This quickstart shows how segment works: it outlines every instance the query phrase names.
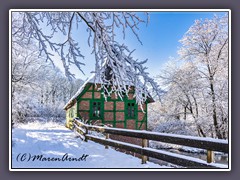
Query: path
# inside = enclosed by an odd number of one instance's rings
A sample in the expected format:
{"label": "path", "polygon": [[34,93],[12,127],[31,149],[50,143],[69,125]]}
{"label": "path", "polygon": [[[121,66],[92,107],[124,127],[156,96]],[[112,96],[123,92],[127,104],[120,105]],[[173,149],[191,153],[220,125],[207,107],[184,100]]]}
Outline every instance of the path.
{"label": "path", "polygon": [[91,141],[87,142],[82,141],[78,138],[76,138],[76,134],[66,128],[62,125],[55,123],[42,123],[37,122],[33,123],[29,123],[25,125],[21,125],[14,128],[12,136],[13,141],[12,154],[12,168],[167,168],[150,162],[146,164],[141,164],[141,159],[122,153],[116,151],[110,148],[108,149],[101,145]]}

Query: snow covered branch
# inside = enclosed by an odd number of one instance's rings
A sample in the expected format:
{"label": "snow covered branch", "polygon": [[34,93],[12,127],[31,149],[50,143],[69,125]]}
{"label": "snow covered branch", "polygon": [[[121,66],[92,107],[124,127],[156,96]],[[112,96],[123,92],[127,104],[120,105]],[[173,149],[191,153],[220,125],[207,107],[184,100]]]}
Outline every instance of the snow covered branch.
{"label": "snow covered branch", "polygon": [[[137,13],[131,12],[22,12],[14,14],[12,21],[13,25],[12,40],[20,44],[27,43],[34,40],[37,40],[39,49],[39,55],[44,55],[46,59],[54,64],[54,54],[58,54],[61,58],[62,63],[67,77],[72,78],[75,76],[70,71],[70,66],[76,66],[83,74],[82,67],[84,65],[79,58],[85,58],[79,46],[78,41],[72,34],[76,32],[76,28],[82,23],[87,24],[88,38],[88,43],[92,49],[96,60],[94,73],[99,77],[104,86],[109,85],[113,85],[111,90],[121,97],[125,94],[128,94],[131,85],[135,87],[135,96],[138,103],[141,104],[146,100],[149,94],[147,90],[147,85],[150,85],[160,98],[160,92],[158,86],[145,70],[148,68],[144,67],[145,61],[138,61],[132,58],[131,55],[133,51],[130,51],[126,45],[120,45],[115,39],[116,28],[122,29],[123,37],[125,37],[126,29],[129,28],[141,44],[142,44],[137,32],[141,23],[146,23],[148,22],[142,19]],[[110,80],[105,72],[107,68],[111,76]],[[103,88],[108,91],[108,88],[102,87]],[[106,67],[102,67],[105,63]]]}

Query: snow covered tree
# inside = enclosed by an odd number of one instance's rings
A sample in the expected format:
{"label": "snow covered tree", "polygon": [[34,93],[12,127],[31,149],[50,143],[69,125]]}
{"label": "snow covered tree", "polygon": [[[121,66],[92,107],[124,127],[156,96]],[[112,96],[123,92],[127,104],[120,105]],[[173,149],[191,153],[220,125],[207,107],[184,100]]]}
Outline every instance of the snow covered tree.
{"label": "snow covered tree", "polygon": [[33,119],[37,118],[49,120],[58,120],[64,119],[65,113],[63,107],[72,94],[76,92],[81,85],[83,81],[78,79],[71,81],[68,80],[58,68],[54,67],[49,63],[44,62],[38,55],[38,51],[36,45],[33,41],[29,45],[21,46],[18,44],[13,42],[11,47],[15,50],[12,53],[12,77],[12,121],[15,123],[19,123],[26,122]]}
{"label": "snow covered tree", "polygon": [[38,55],[38,51],[36,49],[35,50],[33,45],[29,45],[28,47],[23,47],[16,44],[13,44],[12,48],[16,49],[12,52],[12,78],[11,76],[12,84],[12,93],[13,95],[15,91],[21,91],[21,87],[25,85],[31,86],[35,86],[34,82],[39,78],[37,75],[37,71],[39,71],[44,64],[43,62],[39,61]]}
{"label": "snow covered tree", "polygon": [[[224,96],[229,93],[226,90],[228,86],[228,25],[228,16],[221,17],[214,16],[213,19],[200,20],[196,20],[194,24],[188,31],[180,41],[182,44],[182,48],[178,51],[182,59],[190,61],[194,63],[198,69],[198,71],[202,77],[202,78],[206,80],[208,89],[206,89],[208,97],[210,101],[207,107],[211,113],[216,136],[216,137],[221,139],[226,137],[225,129],[228,121],[228,117],[225,111],[223,114],[223,109],[227,109],[226,104],[221,104],[221,101],[217,101],[221,96],[221,88],[224,88],[226,93]],[[225,75],[224,79],[220,76]],[[226,103],[228,99],[224,99]]]}
{"label": "snow covered tree", "polygon": [[167,91],[163,98],[163,106],[166,111],[161,114],[165,116],[165,120],[173,121],[174,120],[178,121],[183,120],[196,131],[198,135],[205,137],[209,135],[206,132],[211,124],[208,120],[210,118],[205,116],[209,113],[204,113],[204,108],[202,108],[202,101],[203,97],[202,97],[204,89],[202,80],[198,72],[192,63],[187,62],[179,66],[172,66],[165,68],[162,74],[157,77],[164,80],[165,85],[167,85]]}
{"label": "snow covered tree", "polygon": [[[113,91],[121,97],[129,92],[129,83],[135,86],[135,96],[138,103],[141,104],[146,100],[148,93],[146,84],[150,84],[155,92],[160,95],[159,89],[156,83],[148,75],[146,71],[147,68],[143,66],[146,61],[137,61],[131,56],[133,51],[130,51],[126,45],[118,43],[115,39],[115,29],[118,28],[122,29],[123,35],[125,38],[125,32],[128,27],[140,42],[141,42],[137,32],[140,23],[144,23],[147,22],[141,19],[138,13],[128,12],[76,12],[13,12],[12,21],[12,40],[20,44],[27,44],[33,39],[37,40],[40,55],[44,55],[46,59],[55,64],[53,58],[53,54],[56,53],[60,56],[67,77],[71,78],[75,76],[70,71],[70,67],[74,65],[81,71],[83,64],[79,58],[84,58],[84,53],[81,52],[78,43],[77,43],[79,39],[74,38],[73,31],[76,32],[77,27],[84,23],[87,27],[87,32],[89,33],[88,44],[92,49],[96,60],[94,73],[100,78],[102,84],[111,84],[113,88],[109,91],[107,88],[106,91],[111,92]],[[106,69],[110,71],[111,77],[105,75]],[[56,36],[61,37],[62,41],[56,38]],[[108,66],[102,66],[105,62]]]}
{"label": "snow covered tree", "polygon": [[162,122],[169,121],[171,122],[178,121],[183,124],[183,120],[191,130],[197,132],[198,136],[209,137],[213,137],[221,139],[225,139],[228,138],[228,20],[227,16],[219,17],[215,17],[212,19],[200,20],[196,20],[193,26],[192,25],[180,41],[182,45],[179,51],[181,60],[172,60],[162,71],[157,77],[158,81],[161,81],[161,86],[166,88],[166,93],[162,96],[161,113]]}
{"label": "snow covered tree", "polygon": [[[156,77],[157,81],[161,81],[161,86],[165,88],[165,92],[161,99],[161,104],[160,108],[156,109],[155,105],[151,107],[152,111],[158,112],[160,117],[155,128],[157,131],[165,129],[161,126],[168,124],[180,125],[178,126],[180,127],[172,128],[172,130],[177,129],[178,131],[171,132],[170,127],[163,132],[179,133],[184,134],[198,134],[200,136],[205,136],[202,130],[201,123],[199,120],[200,115],[199,110],[199,105],[197,100],[201,91],[196,80],[198,78],[196,72],[192,69],[192,65],[188,63],[182,65],[176,64],[178,62],[171,60],[166,66],[162,68],[161,73]],[[181,129],[185,126],[191,129],[192,133],[189,132],[191,130]],[[151,117],[151,115],[148,116]],[[193,132],[198,132],[194,133]]]}

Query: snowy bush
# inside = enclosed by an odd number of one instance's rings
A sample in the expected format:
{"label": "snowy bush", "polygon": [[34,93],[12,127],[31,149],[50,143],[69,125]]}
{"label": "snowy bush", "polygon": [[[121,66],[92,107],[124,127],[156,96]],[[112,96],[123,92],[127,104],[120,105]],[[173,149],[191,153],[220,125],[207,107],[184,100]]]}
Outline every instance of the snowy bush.
{"label": "snowy bush", "polygon": [[37,105],[31,97],[24,95],[15,94],[15,97],[12,102],[12,123],[25,123],[27,117],[33,117],[38,116],[38,107]]}
{"label": "snowy bush", "polygon": [[196,135],[191,128],[191,126],[185,122],[181,120],[171,120],[169,121],[164,122],[160,123],[159,123],[157,127],[155,127],[153,131],[155,132],[168,133],[174,134],[187,135]]}

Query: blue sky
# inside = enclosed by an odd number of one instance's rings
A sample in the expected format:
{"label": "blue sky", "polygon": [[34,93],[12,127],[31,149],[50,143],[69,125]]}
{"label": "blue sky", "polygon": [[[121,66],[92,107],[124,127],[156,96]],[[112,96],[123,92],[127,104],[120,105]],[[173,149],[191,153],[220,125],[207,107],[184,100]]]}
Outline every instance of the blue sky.
{"label": "blue sky", "polygon": [[[169,59],[169,57],[173,57],[177,58],[177,51],[180,46],[179,40],[183,37],[184,33],[191,27],[196,19],[211,19],[214,14],[221,16],[225,14],[224,12],[149,12],[150,20],[148,26],[145,24],[140,25],[140,29],[138,33],[143,45],[141,45],[137,39],[131,31],[127,29],[125,40],[123,40],[123,36],[120,29],[117,33],[117,40],[124,43],[128,46],[130,50],[136,49],[132,56],[137,59],[142,60],[148,59],[146,66],[148,67],[148,71],[152,77],[158,74],[160,70]],[[91,55],[91,48],[88,47],[87,40],[88,35],[85,29],[86,27],[83,23],[77,31],[74,31],[74,37],[78,39],[81,47],[81,50],[85,57],[82,61],[87,65],[83,68],[85,75],[80,72],[74,68],[72,70],[76,77],[84,80],[92,74],[90,72],[94,70],[94,66],[95,60],[93,55]],[[145,14],[141,13],[139,14],[144,18]]]}

